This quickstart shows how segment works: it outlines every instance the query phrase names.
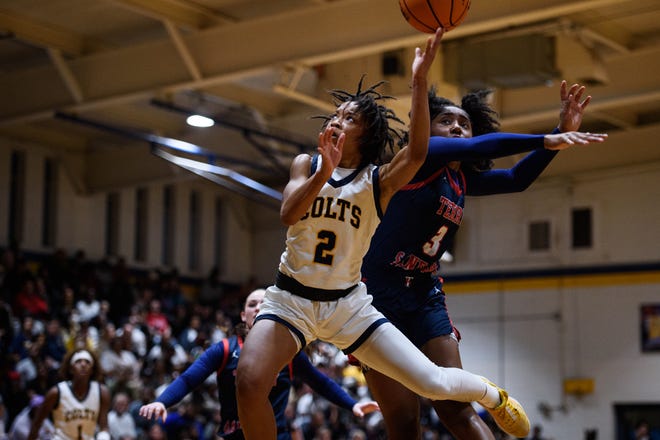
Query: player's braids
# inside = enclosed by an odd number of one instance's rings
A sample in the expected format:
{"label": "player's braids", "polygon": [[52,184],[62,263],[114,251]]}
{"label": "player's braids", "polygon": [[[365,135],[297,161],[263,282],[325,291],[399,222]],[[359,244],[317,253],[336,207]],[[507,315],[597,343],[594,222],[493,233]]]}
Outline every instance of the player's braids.
{"label": "player's braids", "polygon": [[[381,81],[363,90],[364,74],[358,84],[357,91],[353,93],[338,89],[328,91],[334,100],[336,106],[349,102],[356,102],[357,111],[361,116],[365,129],[363,134],[359,140],[359,148],[362,158],[360,168],[370,163],[380,163],[387,148],[393,152],[395,143],[399,143],[403,136],[401,132],[389,126],[391,121],[395,121],[400,124],[404,125],[403,121],[397,117],[395,112],[378,102],[382,100],[396,98],[379,93],[376,89],[387,81]],[[314,117],[325,120],[323,127],[327,126],[333,115],[323,115]]]}

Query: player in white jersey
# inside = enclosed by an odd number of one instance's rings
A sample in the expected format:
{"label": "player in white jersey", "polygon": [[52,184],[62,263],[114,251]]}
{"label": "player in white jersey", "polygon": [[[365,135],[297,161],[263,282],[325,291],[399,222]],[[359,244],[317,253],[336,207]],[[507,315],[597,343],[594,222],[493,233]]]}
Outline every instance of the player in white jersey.
{"label": "player in white jersey", "polygon": [[390,376],[420,395],[436,400],[476,401],[485,406],[504,430],[522,438],[529,432],[529,423],[522,407],[504,391],[481,377],[460,369],[438,367],[426,357],[372,305],[361,278],[360,267],[375,229],[393,194],[410,181],[424,162],[428,149],[430,122],[427,94],[427,75],[442,35],[442,28],[435,35],[428,39],[425,51],[417,47],[412,67],[412,97],[408,145],[400,150],[389,163],[378,167],[373,164],[394,141],[388,120],[396,119],[391,111],[377,102],[384,97],[374,89],[379,85],[363,90],[361,81],[355,94],[337,90],[331,93],[338,104],[336,112],[326,118],[326,124],[319,137],[318,156],[313,158],[306,154],[297,155],[291,166],[291,177],[284,191],[280,217],[288,227],[286,249],[282,256],[275,285],[268,288],[257,319],[245,341],[238,364],[236,383],[240,421],[246,440],[273,440],[277,435],[275,419],[268,398],[275,376],[294,355],[314,339],[322,339],[353,355],[365,365]]}
{"label": "player in white jersey", "polygon": [[65,380],[50,388],[45,397],[44,403],[40,406],[33,423],[28,439],[32,440],[36,439],[40,428],[46,417],[50,416],[55,428],[54,440],[111,440],[108,431],[107,416],[110,406],[111,395],[107,387],[94,379],[99,377],[100,371],[96,357],[89,351],[85,349],[78,349],[69,353],[62,362],[61,372]]}

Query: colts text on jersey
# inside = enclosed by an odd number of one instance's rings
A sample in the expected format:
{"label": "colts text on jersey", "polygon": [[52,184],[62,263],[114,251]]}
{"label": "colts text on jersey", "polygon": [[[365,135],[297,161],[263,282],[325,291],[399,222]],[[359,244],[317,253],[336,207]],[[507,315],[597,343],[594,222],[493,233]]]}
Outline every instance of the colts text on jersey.
{"label": "colts text on jersey", "polygon": [[313,218],[318,218],[322,217],[332,219],[336,219],[343,222],[347,220],[347,216],[350,225],[357,229],[360,227],[360,218],[362,211],[359,206],[352,204],[349,200],[338,199],[335,201],[333,197],[317,197],[312,204],[311,208],[300,220],[304,220],[310,217]]}

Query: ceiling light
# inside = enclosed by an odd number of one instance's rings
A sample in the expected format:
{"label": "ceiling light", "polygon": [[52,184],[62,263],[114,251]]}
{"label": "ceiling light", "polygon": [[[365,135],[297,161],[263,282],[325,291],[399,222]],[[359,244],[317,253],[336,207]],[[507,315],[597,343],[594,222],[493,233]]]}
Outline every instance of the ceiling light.
{"label": "ceiling light", "polygon": [[187,124],[191,126],[204,128],[214,126],[214,120],[208,117],[201,115],[197,114],[193,114],[186,119]]}

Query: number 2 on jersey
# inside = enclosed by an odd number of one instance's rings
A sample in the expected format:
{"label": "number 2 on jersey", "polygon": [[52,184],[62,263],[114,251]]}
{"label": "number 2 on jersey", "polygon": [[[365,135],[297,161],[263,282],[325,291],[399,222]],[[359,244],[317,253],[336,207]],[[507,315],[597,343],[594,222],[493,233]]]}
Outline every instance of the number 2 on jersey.
{"label": "number 2 on jersey", "polygon": [[315,248],[314,262],[327,265],[332,265],[334,255],[330,252],[335,248],[336,244],[336,235],[334,232],[326,230],[322,230],[318,232],[317,237],[319,241]]}
{"label": "number 2 on jersey", "polygon": [[445,224],[438,229],[438,230],[434,236],[428,241],[424,244],[423,249],[425,254],[431,257],[435,257],[440,249],[442,241],[444,237],[448,230],[448,228]]}

